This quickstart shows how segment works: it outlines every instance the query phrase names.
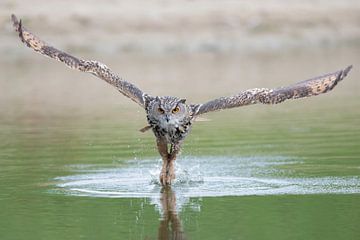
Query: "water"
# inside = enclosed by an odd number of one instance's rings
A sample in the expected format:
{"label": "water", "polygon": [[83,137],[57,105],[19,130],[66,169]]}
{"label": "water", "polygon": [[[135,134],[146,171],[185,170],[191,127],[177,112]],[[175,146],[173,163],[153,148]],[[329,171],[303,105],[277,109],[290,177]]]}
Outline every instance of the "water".
{"label": "water", "polygon": [[143,134],[138,131],[145,125],[143,111],[96,78],[71,71],[47,59],[19,57],[1,63],[0,130],[0,239],[172,239],[253,239],[359,239],[360,208],[360,129],[359,72],[356,67],[359,57],[359,49],[339,49],[330,51],[248,56],[200,56],[156,57],[125,56],[103,60],[115,70],[122,69],[127,79],[132,80],[148,92],[156,94],[173,94],[197,102],[251,87],[269,87],[282,85],[340,68],[352,62],[355,66],[349,77],[331,93],[318,97],[290,102],[274,106],[252,106],[207,115],[210,121],[196,123],[177,162],[177,180],[170,189],[161,187],[158,182],[160,164],[151,132]]}
{"label": "water", "polygon": [[[246,158],[236,157],[232,158],[216,157],[188,157],[180,160],[176,167],[176,179],[173,183],[172,190],[177,194],[178,198],[213,197],[259,195],[302,194],[360,193],[360,177],[325,177],[295,178],[283,177],[291,175],[287,172],[273,167],[289,164],[295,164],[299,162],[288,158],[276,156],[274,157],[250,157]],[[78,166],[70,167],[78,174],[56,178],[57,183],[54,191],[63,194],[78,196],[118,198],[143,198],[158,199],[161,188],[158,178],[160,173],[161,163],[155,164],[156,160],[142,160],[140,167],[137,161],[132,161],[125,167],[114,169],[105,169],[91,170],[97,166]]]}

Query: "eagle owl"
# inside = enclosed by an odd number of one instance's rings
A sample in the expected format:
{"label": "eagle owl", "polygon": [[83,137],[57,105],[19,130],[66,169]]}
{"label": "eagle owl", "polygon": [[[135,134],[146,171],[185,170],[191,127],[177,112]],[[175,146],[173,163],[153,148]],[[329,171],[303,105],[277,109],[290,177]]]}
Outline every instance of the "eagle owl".
{"label": "eagle owl", "polygon": [[288,99],[294,99],[318,95],[332,90],[348,73],[353,66],[349,66],[344,69],[290,85],[291,86],[271,89],[263,88],[257,88],[244,91],[232,96],[226,97],[221,97],[202,104],[188,104],[185,99],[169,96],[152,96],[147,94],[131,83],[124,80],[113,72],[105,65],[100,62],[80,59],[53,47],[43,41],[23,27],[22,23],[13,14],[11,17],[15,29],[19,34],[20,39],[30,48],[41,54],[62,62],[70,68],[90,73],[116,87],[118,91],[144,108],[147,116],[148,126],[140,130],[143,132],[147,130],[152,129],[156,139],[158,150],[163,160],[163,163],[160,175],[160,183],[163,185],[170,185],[175,176],[174,171],[174,161],[179,153],[181,145],[186,137],[189,133],[196,118],[200,115],[213,111],[238,107],[257,103],[268,104],[275,104],[280,103]]}

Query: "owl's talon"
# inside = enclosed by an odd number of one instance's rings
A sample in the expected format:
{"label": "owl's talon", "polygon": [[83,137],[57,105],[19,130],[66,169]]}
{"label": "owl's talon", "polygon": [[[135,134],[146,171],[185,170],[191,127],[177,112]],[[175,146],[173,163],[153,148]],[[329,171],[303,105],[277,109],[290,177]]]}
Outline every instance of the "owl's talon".
{"label": "owl's talon", "polygon": [[160,176],[160,182],[162,186],[172,185],[171,184],[171,180],[172,180],[168,172],[166,171],[161,171]]}
{"label": "owl's talon", "polygon": [[175,168],[171,167],[170,168],[167,172],[166,169],[162,169],[161,173],[160,174],[160,181],[161,185],[166,186],[171,185],[173,179],[174,181],[175,177],[174,169]]}
{"label": "owl's talon", "polygon": [[166,186],[171,185],[171,181],[170,177],[161,175],[160,178],[160,182],[162,186]]}

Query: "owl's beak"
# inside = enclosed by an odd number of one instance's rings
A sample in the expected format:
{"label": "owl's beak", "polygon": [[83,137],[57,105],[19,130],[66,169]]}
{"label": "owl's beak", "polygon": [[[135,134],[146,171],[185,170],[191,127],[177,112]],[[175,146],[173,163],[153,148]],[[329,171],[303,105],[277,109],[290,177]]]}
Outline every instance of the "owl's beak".
{"label": "owl's beak", "polygon": [[170,120],[170,115],[166,114],[165,117],[165,119],[168,123]]}

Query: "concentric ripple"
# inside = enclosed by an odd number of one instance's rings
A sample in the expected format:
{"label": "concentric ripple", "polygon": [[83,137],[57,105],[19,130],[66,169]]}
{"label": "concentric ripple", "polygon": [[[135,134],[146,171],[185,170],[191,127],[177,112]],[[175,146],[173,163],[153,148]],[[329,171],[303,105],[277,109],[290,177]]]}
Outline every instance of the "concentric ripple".
{"label": "concentric ripple", "polygon": [[[276,166],[287,164],[299,163],[300,159],[279,157],[185,157],[177,161],[176,172],[177,180],[172,184],[172,189],[177,195],[185,198],[194,197],[234,196],[255,195],[300,194],[353,193],[360,193],[360,177],[327,177],[299,178],[283,177],[291,174],[279,170]],[[69,166],[77,174],[69,176],[57,177],[56,190],[68,195],[114,198],[158,198],[161,188],[158,179],[161,164],[160,160],[130,160],[125,167],[115,168],[106,168],[98,169],[93,165]]]}

